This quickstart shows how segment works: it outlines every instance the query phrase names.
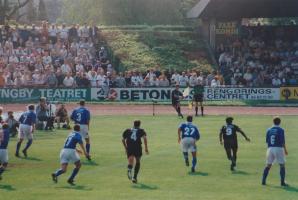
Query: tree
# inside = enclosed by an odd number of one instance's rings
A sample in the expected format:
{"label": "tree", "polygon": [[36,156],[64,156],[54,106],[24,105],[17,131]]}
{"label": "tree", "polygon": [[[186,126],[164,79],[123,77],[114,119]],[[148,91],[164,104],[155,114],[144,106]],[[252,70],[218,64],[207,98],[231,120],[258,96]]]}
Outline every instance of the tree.
{"label": "tree", "polygon": [[34,1],[29,1],[27,7],[27,19],[29,22],[33,22],[36,21],[37,17],[37,13],[36,9],[34,5]]}
{"label": "tree", "polygon": [[43,21],[48,19],[48,17],[45,2],[44,4],[44,0],[40,0],[39,2],[38,13],[38,20]]}
{"label": "tree", "polygon": [[24,7],[30,2],[33,0],[0,0],[0,24],[5,24],[6,21],[11,19],[19,10],[20,9]]}

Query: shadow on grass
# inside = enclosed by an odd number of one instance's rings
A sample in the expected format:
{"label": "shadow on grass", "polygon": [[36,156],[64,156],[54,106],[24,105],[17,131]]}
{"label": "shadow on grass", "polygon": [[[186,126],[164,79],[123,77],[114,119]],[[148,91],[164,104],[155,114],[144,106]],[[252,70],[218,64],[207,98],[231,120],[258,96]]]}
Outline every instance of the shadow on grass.
{"label": "shadow on grass", "polygon": [[21,159],[26,160],[40,162],[44,160],[34,157],[26,157],[28,158],[22,157],[18,157]]}
{"label": "shadow on grass", "polygon": [[238,170],[236,171],[232,171],[232,174],[239,175],[250,175],[250,173],[244,171]]}
{"label": "shadow on grass", "polygon": [[136,184],[134,184],[133,183],[132,188],[146,190],[156,190],[159,188],[157,186],[153,185],[148,185],[140,183]]}
{"label": "shadow on grass", "polygon": [[209,173],[203,172],[189,172],[187,173],[191,176],[209,176]]}
{"label": "shadow on grass", "polygon": [[17,190],[12,186],[10,185],[4,185],[0,184],[0,190],[13,191]]}
{"label": "shadow on grass", "polygon": [[92,166],[98,166],[99,164],[93,161],[83,161],[82,163],[83,165]]}
{"label": "shadow on grass", "polygon": [[290,186],[286,187],[278,186],[272,186],[268,185],[270,186],[267,185],[267,186],[272,188],[284,190],[290,192],[294,192],[298,193],[298,188],[296,187]]}
{"label": "shadow on grass", "polygon": [[70,186],[66,186],[56,187],[62,189],[76,190],[87,191],[91,191],[92,189],[93,188],[89,188],[87,187],[82,185],[78,185],[72,186],[68,185]]}

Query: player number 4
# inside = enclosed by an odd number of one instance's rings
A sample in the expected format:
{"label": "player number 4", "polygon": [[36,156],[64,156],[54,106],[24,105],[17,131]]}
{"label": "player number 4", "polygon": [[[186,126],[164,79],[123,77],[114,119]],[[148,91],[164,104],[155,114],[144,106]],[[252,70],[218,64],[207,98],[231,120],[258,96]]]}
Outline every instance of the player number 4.
{"label": "player number 4", "polygon": [[136,136],[137,131],[135,130],[133,130],[131,135],[131,139],[135,141],[137,140],[137,134]]}

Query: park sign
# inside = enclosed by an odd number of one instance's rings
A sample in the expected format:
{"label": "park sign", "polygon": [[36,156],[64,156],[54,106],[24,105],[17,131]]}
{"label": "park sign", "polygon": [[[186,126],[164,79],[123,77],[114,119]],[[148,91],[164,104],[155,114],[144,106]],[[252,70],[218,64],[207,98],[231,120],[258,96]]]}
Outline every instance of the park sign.
{"label": "park sign", "polygon": [[41,97],[45,97],[50,101],[61,101],[65,102],[76,101],[83,99],[89,100],[90,96],[90,89],[70,88],[65,88],[47,89],[25,88],[7,88],[3,89],[0,89],[0,103],[13,103],[32,102],[36,101]]}

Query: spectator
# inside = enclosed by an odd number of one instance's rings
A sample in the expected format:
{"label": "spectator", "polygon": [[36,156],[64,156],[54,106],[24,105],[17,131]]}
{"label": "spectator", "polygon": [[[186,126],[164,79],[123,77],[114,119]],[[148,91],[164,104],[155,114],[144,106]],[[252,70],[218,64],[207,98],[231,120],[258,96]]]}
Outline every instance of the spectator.
{"label": "spectator", "polygon": [[63,81],[63,85],[68,88],[71,88],[75,86],[75,82],[73,77],[70,75],[72,75],[70,72],[68,73],[67,74]]}
{"label": "spectator", "polygon": [[61,104],[58,108],[55,113],[55,120],[57,123],[57,127],[58,129],[62,128],[60,126],[61,121],[63,124],[64,122],[66,123],[65,128],[70,129],[70,120],[68,114],[67,109],[66,109],[64,104]]}
{"label": "spectator", "polygon": [[218,76],[215,76],[213,80],[211,81],[211,85],[209,86],[213,87],[217,87],[221,86],[220,83],[219,78],[218,80]]}

